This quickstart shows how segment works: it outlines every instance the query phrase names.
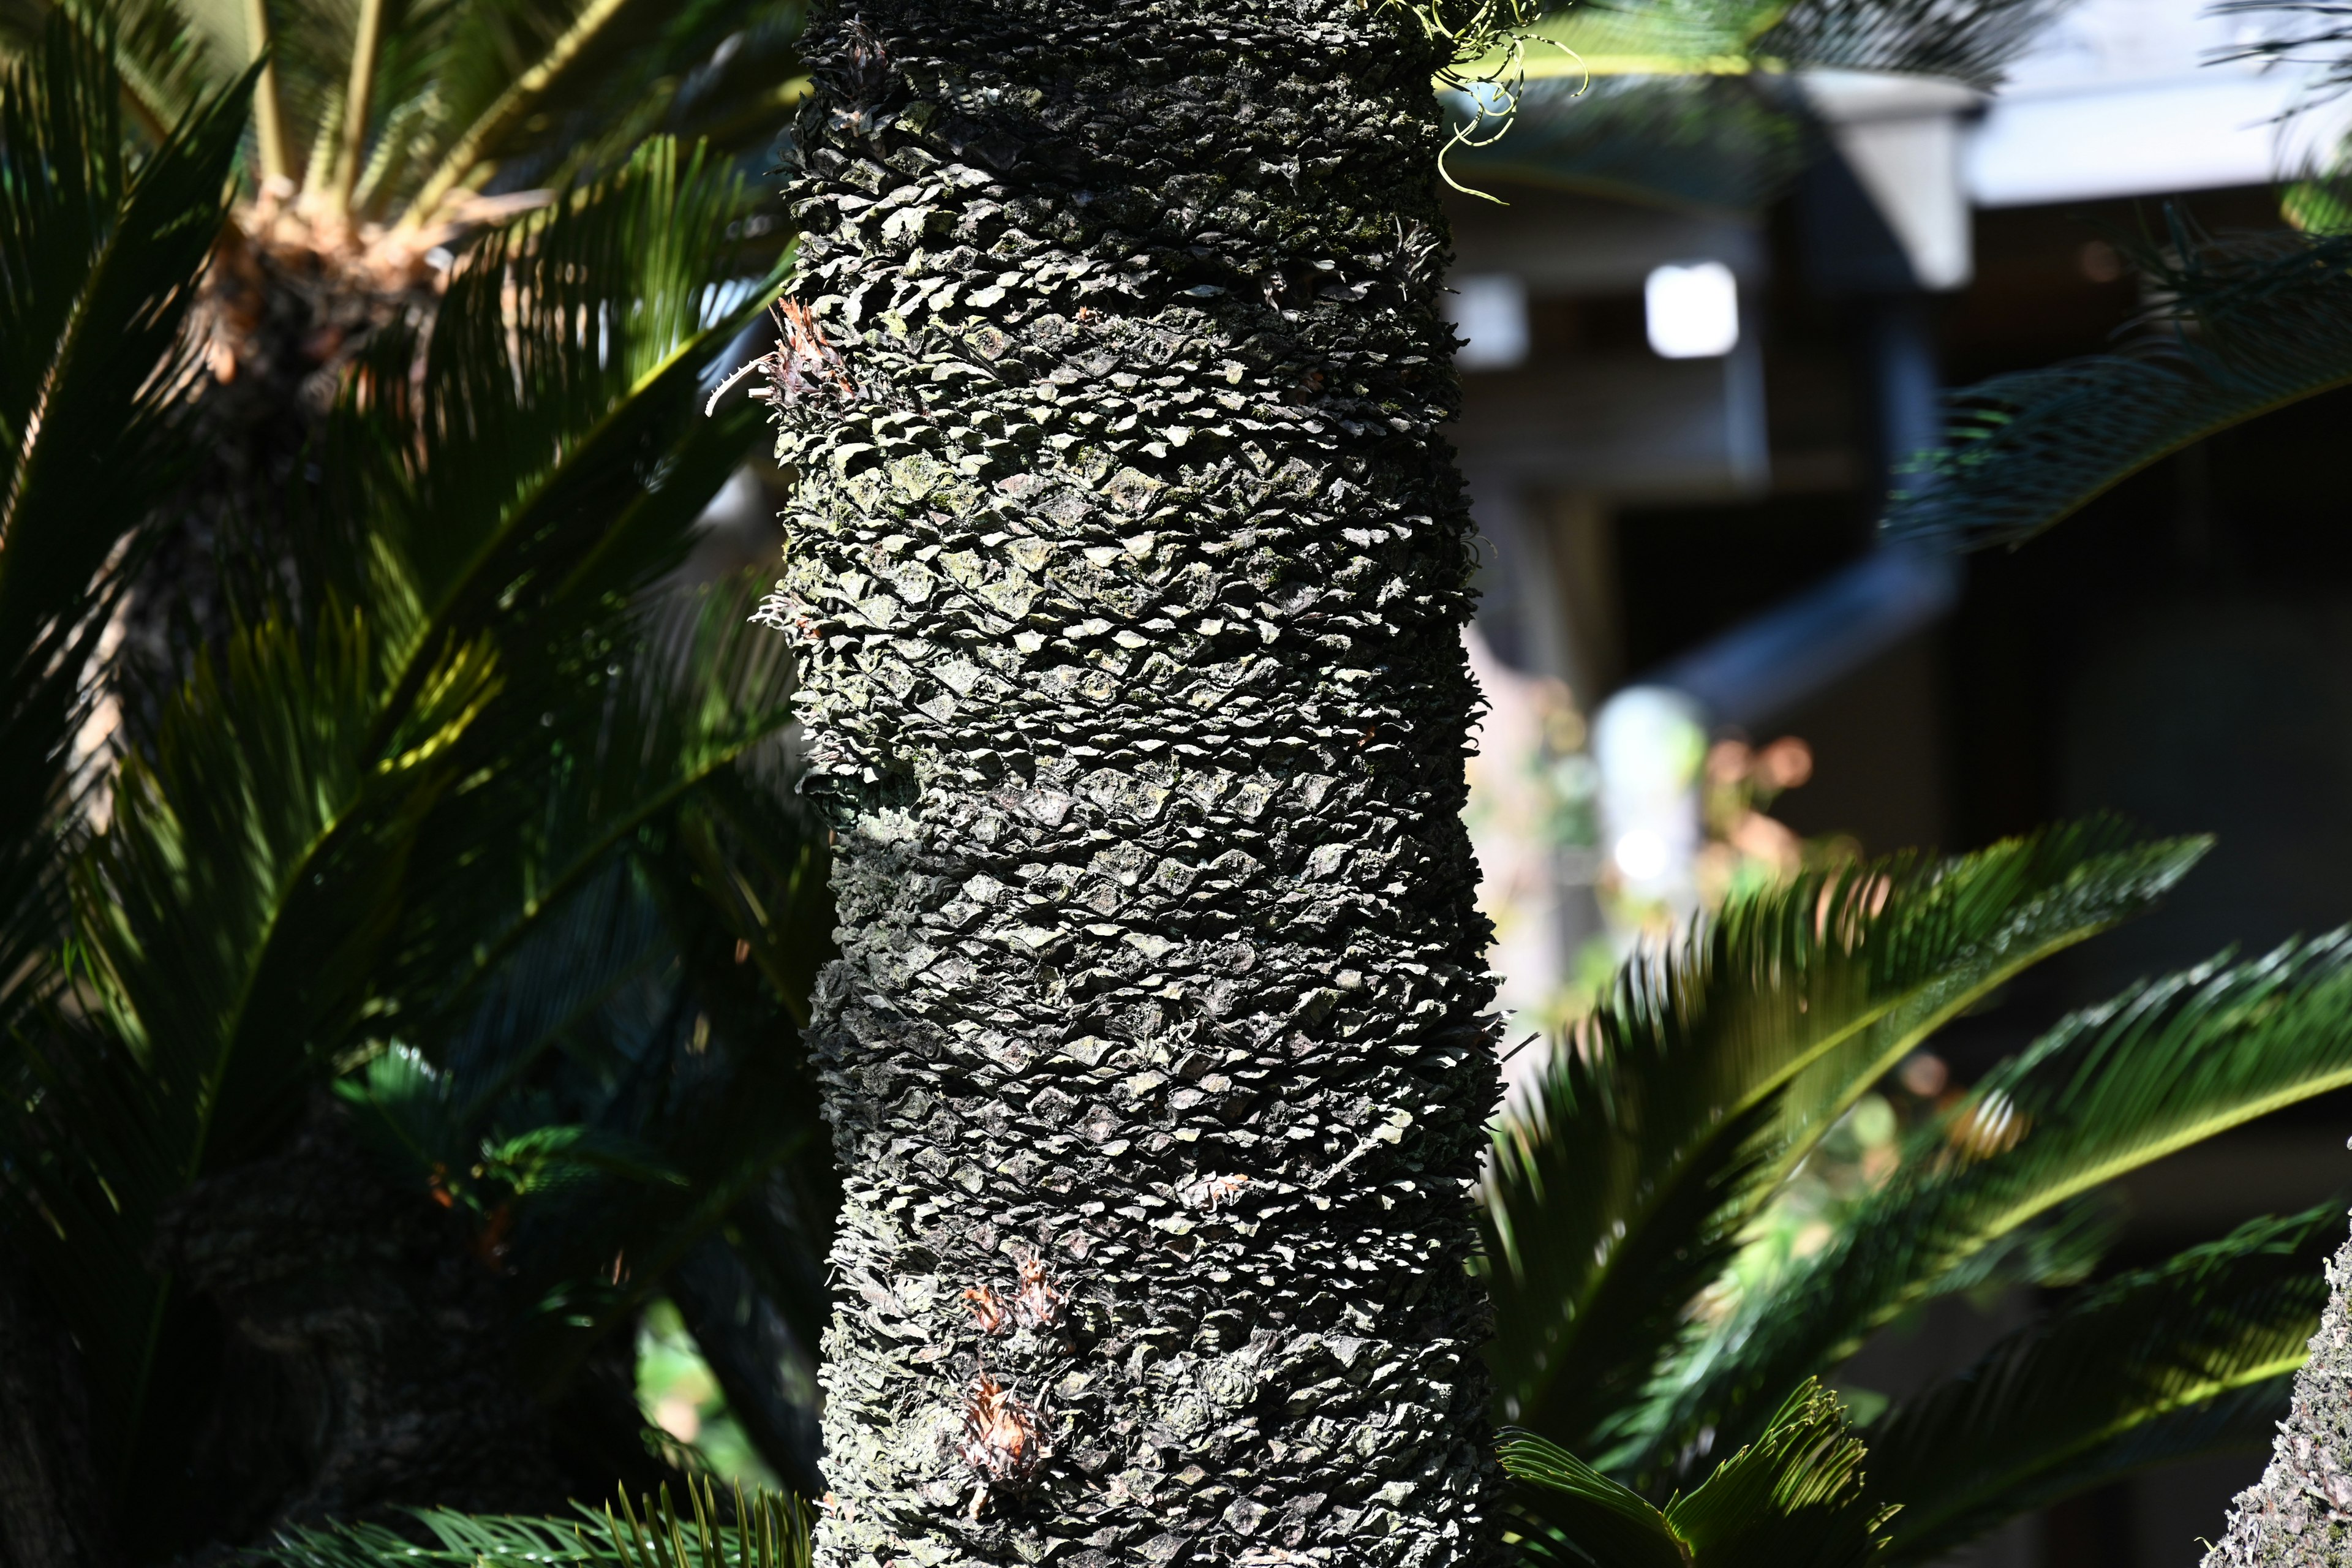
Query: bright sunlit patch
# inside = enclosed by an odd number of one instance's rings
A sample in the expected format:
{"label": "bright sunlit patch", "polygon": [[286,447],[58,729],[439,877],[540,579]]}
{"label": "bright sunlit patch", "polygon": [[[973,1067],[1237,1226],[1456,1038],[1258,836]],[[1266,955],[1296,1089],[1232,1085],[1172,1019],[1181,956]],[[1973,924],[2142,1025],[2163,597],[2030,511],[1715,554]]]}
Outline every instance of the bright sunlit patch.
{"label": "bright sunlit patch", "polygon": [[1612,853],[1618,869],[1627,878],[1636,882],[1647,881],[1663,874],[1667,868],[1670,855],[1669,847],[1658,833],[1644,829],[1634,829],[1622,834],[1615,842]]}
{"label": "bright sunlit patch", "polygon": [[1719,357],[1730,353],[1739,340],[1739,318],[1737,280],[1729,268],[1717,260],[1661,266],[1649,272],[1644,289],[1648,342],[1658,355],[1672,359]]}
{"label": "bright sunlit patch", "polygon": [[1455,356],[1455,363],[1464,370],[1499,370],[1519,365],[1528,356],[1529,342],[1527,295],[1524,281],[1514,274],[1497,273],[1458,276],[1453,279],[1452,317],[1464,341]]}

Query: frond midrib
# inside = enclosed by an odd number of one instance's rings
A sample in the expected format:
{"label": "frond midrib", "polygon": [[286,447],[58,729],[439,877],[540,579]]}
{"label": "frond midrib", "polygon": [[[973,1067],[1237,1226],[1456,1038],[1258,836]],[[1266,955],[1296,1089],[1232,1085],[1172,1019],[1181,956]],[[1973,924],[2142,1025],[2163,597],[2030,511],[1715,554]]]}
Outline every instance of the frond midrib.
{"label": "frond midrib", "polygon": [[[2239,406],[2215,416],[2188,432],[2106,470],[2092,483],[2077,488],[2049,506],[2034,508],[2035,521],[2001,529],[1999,538],[2021,542],[2063,521],[2139,473],[2227,429],[2352,384],[2352,368],[2340,373],[2318,376],[2257,405]],[[1941,532],[1941,524],[1896,525],[1895,532]],[[1931,489],[1925,493],[1932,499],[1937,492]]]}
{"label": "frond midrib", "polygon": [[2330,1072],[2299,1079],[2294,1084],[2250,1100],[2235,1103],[2229,1110],[2195,1121],[2149,1142],[2130,1145],[2063,1180],[2038,1190],[2032,1198],[1996,1211],[1997,1224],[1971,1231],[1984,1241],[1997,1239],[2060,1204],[2088,1192],[2120,1176],[2236,1127],[2314,1097],[2352,1085],[2352,1064]]}
{"label": "frond midrib", "polygon": [[583,52],[610,21],[635,0],[593,0],[562,36],[557,38],[530,68],[509,85],[450,145],[404,211],[395,226],[413,230],[430,222],[445,197],[459,186],[483,160],[483,151],[493,140],[527,115],[532,103],[568,65]]}

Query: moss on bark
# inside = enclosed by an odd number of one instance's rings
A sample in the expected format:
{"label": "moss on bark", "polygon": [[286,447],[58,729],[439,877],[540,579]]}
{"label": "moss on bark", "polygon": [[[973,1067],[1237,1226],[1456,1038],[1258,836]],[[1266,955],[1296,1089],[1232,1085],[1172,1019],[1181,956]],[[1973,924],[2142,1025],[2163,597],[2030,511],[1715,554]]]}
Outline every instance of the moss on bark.
{"label": "moss on bark", "polygon": [[1469,1190],[1496,1088],[1473,866],[1459,818],[1472,689],[1458,636],[1469,610],[1465,493],[1438,427],[1454,411],[1431,48],[1405,10],[1344,0],[879,0],[819,15],[808,43],[819,87],[798,119],[790,210],[805,237],[781,347],[765,368],[795,489],[786,576],[762,615],[803,644],[810,779],[835,816],[843,957],[822,979],[812,1036],[846,1182],[826,1356],[827,1564],[1286,1563],[1459,1565],[1496,1562],[1495,1506]]}

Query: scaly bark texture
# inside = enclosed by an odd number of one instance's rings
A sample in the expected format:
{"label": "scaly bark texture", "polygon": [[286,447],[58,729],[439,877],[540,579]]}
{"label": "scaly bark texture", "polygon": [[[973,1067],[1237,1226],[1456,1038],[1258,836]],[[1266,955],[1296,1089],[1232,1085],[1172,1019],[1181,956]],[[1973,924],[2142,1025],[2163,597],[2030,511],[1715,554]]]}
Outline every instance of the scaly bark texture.
{"label": "scaly bark texture", "polygon": [[2303,1370],[2296,1374],[2293,1405],[2274,1443],[2273,1455],[2261,1480],[2236,1498],[2224,1539],[2203,1559],[2203,1568],[2342,1568],[2352,1562],[2352,1241],[2326,1267],[2332,1292]]}
{"label": "scaly bark texture", "polygon": [[813,1038],[846,1183],[827,1370],[825,1564],[1483,1564],[1498,1560],[1479,1292],[1465,1276],[1474,1168],[1496,1088],[1472,861],[1459,818],[1472,689],[1458,634],[1467,614],[1465,493],[1439,430],[1458,396],[1438,302],[1444,257],[1432,49],[1407,9],[1351,0],[872,0],[819,14],[808,42],[818,88],[798,120],[790,210],[805,238],[765,382],[795,471],[786,577],[761,614],[803,643],[810,789],[834,811],[843,958],[822,979]]}

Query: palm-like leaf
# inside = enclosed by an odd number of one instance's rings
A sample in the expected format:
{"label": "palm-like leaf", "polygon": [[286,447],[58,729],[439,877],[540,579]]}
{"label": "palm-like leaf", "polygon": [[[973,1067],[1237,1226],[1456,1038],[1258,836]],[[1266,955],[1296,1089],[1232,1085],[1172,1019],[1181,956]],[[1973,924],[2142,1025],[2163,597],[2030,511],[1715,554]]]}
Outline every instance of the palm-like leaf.
{"label": "palm-like leaf", "polygon": [[2341,1205],[2328,1204],[2294,1218],[2255,1220],[2227,1238],[2083,1292],[2043,1321],[2008,1337],[1968,1369],[1894,1406],[1870,1431],[1872,1495],[1901,1504],[1894,1559],[1925,1563],[2010,1518],[2138,1469],[2215,1452],[2259,1446],[2285,1410],[2291,1381],[2326,1302],[2326,1282],[2319,1267],[2343,1229]]}
{"label": "palm-like leaf", "polygon": [[[662,639],[629,647],[626,670],[585,687],[599,710],[578,717],[577,739],[509,782],[508,801],[457,804],[425,823],[435,853],[432,895],[405,931],[399,960],[406,996],[397,1027],[441,1056],[446,1040],[495,1038],[500,1073],[509,1077],[527,1069],[534,1045],[547,1038],[484,1022],[485,993],[506,965],[648,827],[709,787],[740,788],[737,770],[776,740],[790,721],[791,656],[743,622],[741,595],[710,593]],[[773,852],[791,855],[807,837],[805,822],[785,823]],[[557,703],[532,716],[542,730],[563,728],[566,709]],[[509,837],[486,841],[477,831],[486,820],[514,830]],[[555,979],[564,972],[559,956],[549,966],[550,983],[578,984]],[[789,903],[775,914],[789,922],[798,907]],[[554,683],[579,673],[559,665]],[[803,895],[814,891],[814,878],[798,884]]]}
{"label": "palm-like leaf", "polygon": [[[747,1210],[761,1206],[778,1183],[806,1187],[810,1165],[824,1166],[829,1150],[783,997],[762,980],[766,968],[745,962],[726,910],[681,882],[676,826],[645,845],[633,868],[651,902],[661,908],[670,962],[634,998],[565,1042],[562,1068],[539,1080],[586,1121],[644,1142],[686,1179],[676,1186],[613,1182],[538,1206],[527,1222],[538,1227],[520,1269],[525,1293],[541,1304],[521,1344],[527,1368],[540,1382],[554,1385],[602,1332],[625,1322],[725,1228],[740,1273],[759,1262],[757,1243],[741,1236]],[[790,1290],[780,1291],[751,1274],[803,1345],[814,1345],[820,1323]],[[775,1454],[779,1469],[797,1465],[814,1483],[813,1454]],[[821,1234],[799,1237],[803,1269]],[[775,900],[780,914],[817,899]],[[629,1261],[617,1280],[609,1266],[616,1254]],[[772,942],[792,922],[782,919],[762,940]]]}
{"label": "palm-like leaf", "polygon": [[1531,28],[1534,37],[1560,46],[1530,47],[1530,75],[1659,76],[1832,69],[1933,75],[1990,87],[2067,0],[1608,0],[1604,3],[1563,6]]}
{"label": "palm-like leaf", "polygon": [[[582,894],[552,906],[469,991],[474,1011],[435,1048],[445,1068],[405,1047],[386,1051],[341,1089],[383,1146],[501,1232],[515,1226],[509,1266],[518,1297],[537,1303],[518,1339],[525,1373],[541,1385],[558,1385],[586,1347],[667,1285],[672,1265],[705,1250],[721,1225],[740,1229],[744,1210],[797,1166],[822,1160],[824,1143],[790,1032],[805,999],[772,990],[735,934],[738,911],[707,897],[679,869],[682,824],[699,809],[690,806],[638,833],[624,856],[607,856]],[[795,940],[796,911],[816,900],[808,880],[765,891],[771,916],[751,927],[768,946]],[[758,1281],[761,1294],[779,1300],[803,1342],[813,1343],[818,1322],[793,1290]],[[778,833],[778,848],[810,843],[804,823]]]}
{"label": "palm-like leaf", "polygon": [[1801,1563],[1811,1568],[1864,1568],[1885,1558],[1887,1521],[1897,1510],[1875,1502],[1864,1486],[1864,1445],[1850,1434],[1839,1401],[1809,1381],[1782,1404],[1756,1442],[1720,1464],[1699,1488],[1658,1508],[1540,1437],[1517,1430],[1504,1433],[1498,1451],[1507,1471],[1523,1483],[1524,1508],[1538,1529],[1528,1536],[1535,1562],[1589,1562],[1600,1568],[1769,1568]]}
{"label": "palm-like leaf", "polygon": [[1949,78],[1990,88],[2067,0],[1603,0],[1556,7],[1517,36],[1512,54],[1495,54],[1469,75],[1507,86],[1525,79],[1524,91],[1452,91],[1447,101],[1462,134],[1448,166],[1481,180],[1506,179],[1706,208],[1759,210],[1779,198],[1829,145],[1801,89],[1802,72],[1846,70]]}
{"label": "palm-like leaf", "polygon": [[[223,188],[236,148],[243,85],[200,105],[136,165],[123,149],[121,82],[109,48],[60,22],[44,26],[27,55],[0,71],[0,1052],[10,1110],[38,1106],[44,1096],[26,1042],[64,975],[48,959],[68,919],[66,863],[84,830],[82,808],[98,770],[76,753],[77,737],[97,710],[86,672],[139,528],[190,456],[185,432],[173,421],[183,322],[224,211]],[[12,1138],[0,1143],[6,1172],[0,1233],[17,1252],[53,1246],[58,1217],[23,1203],[40,1175],[37,1151]],[[121,1371],[85,1357],[85,1369],[101,1379]]]}
{"label": "palm-like leaf", "polygon": [[49,28],[61,27],[76,36],[86,47],[100,47],[112,56],[115,77],[111,86],[121,112],[127,113],[150,140],[159,142],[194,109],[240,73],[248,60],[233,16],[223,15],[223,0],[194,0],[185,8],[165,0],[0,0],[0,58],[33,53]]}
{"label": "palm-like leaf", "polygon": [[2201,842],[2131,846],[2112,825],[2095,824],[2004,844],[1949,864],[1908,858],[1798,881],[1728,910],[1670,959],[1632,964],[1578,1042],[1557,1052],[1529,1113],[1506,1118],[1486,1187],[1487,1256],[1499,1326],[1488,1351],[1504,1415],[1571,1447],[1591,1447],[1683,1333],[1682,1310],[1726,1268],[1749,1223],[1791,1168],[1854,1100],[1938,1026],[2030,964],[2148,905],[2202,854]]}
{"label": "palm-like leaf", "polygon": [[1954,395],[1948,447],[1919,458],[1916,473],[1891,505],[1885,526],[1898,535],[1955,546],[2018,542],[2063,519],[2136,472],[2221,429],[2352,381],[2352,237],[2282,234],[2208,238],[2178,225],[2169,255],[2139,247],[2135,258],[2164,304],[2142,323],[2138,336],[2119,353],[1998,377]]}
{"label": "palm-like leaf", "polygon": [[687,1489],[688,1507],[677,1509],[667,1491],[633,1505],[626,1497],[597,1512],[581,1506],[578,1520],[479,1517],[430,1510],[415,1515],[415,1524],[431,1542],[421,1545],[406,1534],[375,1523],[292,1531],[250,1554],[252,1561],[282,1568],[809,1568],[812,1511],[798,1497],[770,1492],[732,1493],[732,1522],[722,1522],[721,1497],[707,1481]]}
{"label": "palm-like leaf", "polygon": [[[802,0],[700,0],[680,7],[637,0],[373,0],[327,7],[247,5],[233,0],[0,0],[0,54],[21,48],[52,14],[92,38],[104,35],[120,52],[124,100],[149,127],[166,126],[268,45],[272,59],[257,108],[262,170],[285,174],[311,209],[418,230],[469,213],[480,190],[562,183],[616,167],[637,143],[656,132],[708,140],[729,155],[761,153],[797,95]],[[250,37],[249,19],[257,8],[268,26],[265,37]]]}
{"label": "palm-like leaf", "polygon": [[[782,726],[782,668],[715,616],[689,616],[667,663],[636,658],[647,640],[633,599],[680,554],[692,521],[741,456],[751,422],[698,418],[695,376],[735,322],[701,323],[704,291],[724,274],[720,214],[737,200],[732,185],[656,143],[617,177],[474,258],[422,342],[388,337],[353,386],[341,430],[340,532],[328,529],[308,612],[252,624],[169,705],[153,757],[124,768],[112,824],[83,864],[79,899],[86,980],[106,1026],[65,1019],[30,1057],[43,1086],[9,1131],[24,1159],[11,1227],[38,1242],[36,1268],[112,1382],[102,1392],[127,1488],[150,1480],[190,1428],[178,1303],[142,1264],[147,1226],[176,1192],[274,1138],[321,1072],[419,1026],[456,1026],[481,981],[635,831]],[[679,663],[699,672],[700,689],[679,687]]]}
{"label": "palm-like leaf", "polygon": [[[586,5],[506,0],[501,4],[448,7],[446,39],[408,47],[437,71],[417,70],[417,91],[432,93],[431,160],[416,159],[421,175],[407,198],[406,222],[429,222],[451,197],[508,169],[539,179],[596,163],[654,131],[718,137],[727,151],[756,152],[779,128],[791,98],[778,94],[801,70],[793,49],[803,9],[797,0],[658,5],[650,0],[590,0]],[[551,124],[571,133],[551,142],[546,132]]]}
{"label": "palm-like leaf", "polygon": [[1985,1249],[2131,1170],[2282,1107],[2352,1083],[2352,933],[2339,932],[2236,965],[2212,964],[2137,987],[2115,1002],[2068,1018],[2032,1048],[1987,1077],[1961,1109],[1918,1134],[1898,1176],[1860,1205],[1838,1238],[1742,1303],[1731,1321],[1698,1338],[1661,1379],[1642,1418],[1653,1464],[1669,1458],[1705,1426],[1733,1436],[1754,1428],[1763,1404],[1807,1375],[1834,1365],[1899,1313],[1959,1281]]}
{"label": "palm-like leaf", "polygon": [[61,911],[58,844],[78,778],[71,748],[89,708],[83,675],[121,575],[116,552],[187,462],[186,442],[171,419],[180,332],[204,259],[226,213],[220,193],[235,148],[241,92],[209,101],[135,167],[122,147],[120,82],[107,54],[61,22],[47,28],[33,55],[0,72],[0,1036],[5,1036],[48,971],[31,959],[55,934]]}
{"label": "palm-like leaf", "polygon": [[[671,1282],[671,1265],[699,1258],[697,1274],[747,1278],[803,1345],[814,1345],[829,1304],[809,1261],[822,1249],[820,1230],[774,1237],[771,1197],[797,1189],[791,1213],[829,1214],[826,1149],[793,1037],[827,937],[821,845],[761,767],[785,721],[790,658],[748,624],[749,584],[721,584],[677,607],[637,665],[646,717],[610,723],[595,765],[565,770],[550,786],[547,811],[530,825],[509,911],[488,922],[458,973],[404,1027],[444,1068],[389,1052],[349,1094],[422,1180],[465,1169],[490,1150],[488,1182],[446,1181],[496,1226],[521,1217],[510,1262],[518,1295],[539,1304],[518,1335],[524,1372],[541,1386],[558,1386],[585,1350]],[[680,1179],[650,1179],[613,1165],[530,1194],[499,1171],[495,1150],[522,1127],[533,1137],[619,1139]],[[803,1420],[787,1417],[773,1357],[755,1384],[749,1363],[717,1342],[706,1347],[732,1377],[730,1400],[775,1415],[758,1432],[770,1461],[802,1485],[818,1482]],[[696,1328],[723,1342],[740,1324],[737,1302]],[[749,820],[757,837],[735,837],[719,818]]]}

